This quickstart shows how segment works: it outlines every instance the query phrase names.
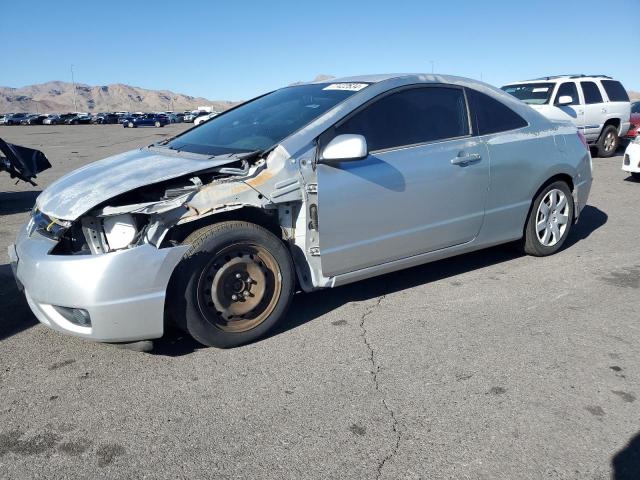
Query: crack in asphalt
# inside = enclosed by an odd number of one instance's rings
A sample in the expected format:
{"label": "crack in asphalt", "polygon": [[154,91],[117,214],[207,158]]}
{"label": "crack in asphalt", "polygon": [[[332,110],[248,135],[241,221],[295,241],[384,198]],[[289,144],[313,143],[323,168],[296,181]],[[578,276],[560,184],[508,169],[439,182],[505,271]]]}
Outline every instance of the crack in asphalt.
{"label": "crack in asphalt", "polygon": [[373,380],[375,389],[382,397],[382,403],[392,422],[392,428],[395,435],[395,442],[391,450],[378,464],[376,478],[381,479],[382,471],[387,462],[395,456],[398,451],[401,437],[399,429],[399,423],[392,408],[388,404],[386,399],[380,390],[380,386],[378,380],[378,374],[380,371],[380,366],[376,363],[375,351],[367,337],[367,331],[365,323],[366,318],[377,308],[380,306],[381,302],[385,299],[386,295],[383,295],[377,298],[376,303],[367,309],[362,315],[360,320],[361,336],[365,345],[369,351],[369,361],[371,364],[371,368],[370,372]]}

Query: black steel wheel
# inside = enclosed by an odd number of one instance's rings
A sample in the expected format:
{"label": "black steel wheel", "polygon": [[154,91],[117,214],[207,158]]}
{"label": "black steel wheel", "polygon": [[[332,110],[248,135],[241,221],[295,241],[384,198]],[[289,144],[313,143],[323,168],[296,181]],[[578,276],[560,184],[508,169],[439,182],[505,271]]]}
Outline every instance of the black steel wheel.
{"label": "black steel wheel", "polygon": [[167,306],[170,314],[175,323],[205,345],[226,348],[244,344],[262,336],[284,317],[294,292],[295,280],[293,265],[289,252],[281,239],[262,227],[248,222],[230,221],[207,226],[189,235],[183,243],[191,246],[174,272],[169,286]]}

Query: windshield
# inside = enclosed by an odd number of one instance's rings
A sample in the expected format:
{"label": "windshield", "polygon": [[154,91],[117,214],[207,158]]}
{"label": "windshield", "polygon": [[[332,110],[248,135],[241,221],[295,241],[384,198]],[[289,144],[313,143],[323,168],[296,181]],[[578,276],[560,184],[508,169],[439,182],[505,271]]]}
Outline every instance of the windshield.
{"label": "windshield", "polygon": [[520,84],[503,86],[502,90],[514,96],[527,104],[538,105],[547,104],[553,89],[554,83],[530,83],[528,84]]}
{"label": "windshield", "polygon": [[291,134],[309,123],[345,99],[368,85],[366,84],[313,84],[288,87],[273,92],[246,103],[228,112],[219,115],[167,143],[168,147],[178,150],[213,155],[229,153],[241,153],[265,150],[277,144]]}

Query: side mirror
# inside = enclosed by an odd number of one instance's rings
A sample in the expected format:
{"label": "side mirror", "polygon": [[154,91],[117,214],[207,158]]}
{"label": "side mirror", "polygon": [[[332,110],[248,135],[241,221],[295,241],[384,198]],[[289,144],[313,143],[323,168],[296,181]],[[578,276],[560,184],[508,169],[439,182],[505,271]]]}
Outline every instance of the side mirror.
{"label": "side mirror", "polygon": [[365,158],[368,154],[367,142],[364,136],[356,134],[344,134],[334,137],[324,149],[321,156],[321,161],[346,161],[359,160]]}
{"label": "side mirror", "polygon": [[564,96],[560,96],[557,102],[557,105],[564,106],[569,105],[573,103],[573,97],[568,95],[562,95]]}

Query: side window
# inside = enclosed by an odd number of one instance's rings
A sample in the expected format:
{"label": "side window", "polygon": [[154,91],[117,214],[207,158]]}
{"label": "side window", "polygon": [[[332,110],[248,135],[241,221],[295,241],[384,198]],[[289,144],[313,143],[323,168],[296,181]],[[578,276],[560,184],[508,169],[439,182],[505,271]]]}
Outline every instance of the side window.
{"label": "side window", "polygon": [[469,127],[466,106],[462,89],[442,87],[425,87],[423,88],[411,88],[390,94],[374,102],[335,128],[335,134],[362,134],[366,139],[370,151],[392,148],[469,135]]}
{"label": "side window", "polygon": [[611,102],[629,102],[630,100],[628,95],[625,89],[620,82],[612,80],[602,80],[601,82]]}
{"label": "side window", "polygon": [[603,99],[599,89],[595,82],[580,82],[583,93],[585,100],[585,104],[591,104],[602,103]]}
{"label": "side window", "polygon": [[572,96],[573,102],[569,105],[578,105],[580,102],[578,93],[575,82],[565,82],[560,85],[557,91],[555,98],[555,105],[558,105],[561,96]]}
{"label": "side window", "polygon": [[526,127],[528,124],[521,116],[502,103],[487,95],[471,89],[467,89],[467,95],[469,102],[471,113],[479,135],[484,135]]}

